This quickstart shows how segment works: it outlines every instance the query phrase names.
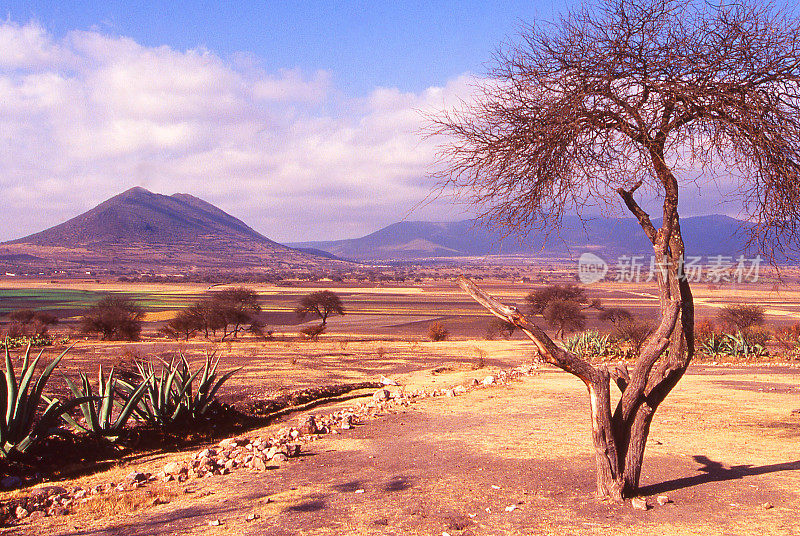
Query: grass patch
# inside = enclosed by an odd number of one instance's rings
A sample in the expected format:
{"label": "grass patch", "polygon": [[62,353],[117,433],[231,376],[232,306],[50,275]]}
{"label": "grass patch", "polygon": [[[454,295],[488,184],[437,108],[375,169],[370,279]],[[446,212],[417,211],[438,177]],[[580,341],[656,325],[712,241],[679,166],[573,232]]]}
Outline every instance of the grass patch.
{"label": "grass patch", "polygon": [[112,492],[89,497],[85,502],[79,502],[74,506],[75,513],[96,519],[123,514],[127,514],[162,504],[168,504],[180,494],[171,486],[161,483],[149,483],[146,487],[120,492]]}

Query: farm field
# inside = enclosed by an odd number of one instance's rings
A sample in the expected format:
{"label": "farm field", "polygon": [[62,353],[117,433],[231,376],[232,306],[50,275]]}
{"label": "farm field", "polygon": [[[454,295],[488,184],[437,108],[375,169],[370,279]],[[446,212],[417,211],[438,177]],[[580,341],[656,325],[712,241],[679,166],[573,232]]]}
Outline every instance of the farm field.
{"label": "farm field", "polygon": [[[26,522],[6,531],[13,534],[72,534],[99,535],[256,533],[261,534],[447,534],[460,536],[490,534],[654,534],[795,534],[799,527],[792,516],[800,504],[800,461],[794,453],[800,433],[800,367],[782,359],[723,365],[699,358],[657,414],[646,455],[643,492],[653,506],[657,495],[668,494],[672,503],[641,512],[593,500],[594,472],[585,387],[573,377],[547,366],[530,375],[503,385],[472,389],[462,396],[423,399],[407,407],[391,407],[350,430],[309,443],[302,456],[267,472],[238,471],[211,479],[163,484],[168,503],[94,511],[88,507],[72,515]],[[490,316],[452,281],[442,280],[413,284],[360,285],[324,282],[287,286],[251,285],[259,293],[271,341],[248,336],[226,341],[167,339],[156,332],[163,322],[206,292],[208,285],[76,281],[50,282],[17,280],[0,284],[4,308],[38,307],[63,316],[55,332],[70,335],[69,343],[58,342],[44,352],[51,356],[72,345],[49,389],[59,395],[68,394],[61,377],[158,357],[167,360],[183,353],[194,365],[210,354],[219,355],[221,370],[240,369],[221,390],[221,400],[239,409],[298,389],[376,381],[383,376],[396,379],[406,390],[447,390],[536,360],[534,345],[516,333],[509,339],[485,337]],[[770,283],[732,287],[694,286],[698,319],[714,317],[728,303],[757,303],[764,306],[769,327],[800,322],[800,290]],[[79,311],[109,292],[132,296],[148,312],[141,342],[99,341],[76,333]],[[212,443],[193,444],[188,452],[155,451],[127,455],[109,467],[57,482],[61,486],[84,486],[124,478],[132,469],[156,472],[169,461],[182,459]],[[329,288],[341,296],[347,314],[329,318],[327,332],[316,342],[297,337],[301,323],[292,311],[303,294]],[[657,314],[657,301],[649,284],[602,283],[588,286],[589,297],[601,299],[605,307],[625,307],[644,319]],[[287,413],[266,427],[246,434],[266,434],[301,421],[308,412],[319,416],[371,400],[372,391],[359,391],[350,400],[325,403],[308,410]],[[505,303],[525,304],[524,297],[536,284],[486,279],[480,284]],[[440,321],[451,332],[448,341],[432,342],[426,337],[430,323]],[[609,329],[590,311],[588,328]],[[0,493],[0,501],[17,496],[21,491]]]}

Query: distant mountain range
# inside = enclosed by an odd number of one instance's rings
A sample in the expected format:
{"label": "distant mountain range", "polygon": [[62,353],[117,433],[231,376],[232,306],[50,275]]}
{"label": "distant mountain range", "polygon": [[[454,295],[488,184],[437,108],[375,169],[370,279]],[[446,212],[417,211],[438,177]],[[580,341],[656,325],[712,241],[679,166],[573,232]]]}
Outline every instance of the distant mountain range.
{"label": "distant mountain range", "polygon": [[0,244],[0,261],[5,264],[58,266],[105,267],[117,266],[147,268],[162,267],[189,268],[234,268],[247,267],[295,269],[300,268],[318,268],[331,265],[332,256],[325,252],[300,251],[277,243],[265,237],[242,222],[211,204],[189,194],[160,195],[138,186],[111,198],[90,210],[65,222],[35,234]]}
{"label": "distant mountain range", "polygon": [[[475,220],[442,222],[407,221],[393,224],[360,238],[343,240],[294,243],[291,247],[310,248],[328,252],[338,257],[362,261],[410,260],[437,257],[452,257],[498,255],[520,255],[551,258],[577,258],[582,252],[591,251],[607,259],[616,258],[622,255],[650,255],[653,249],[635,218],[603,218],[581,219],[576,216],[565,216],[559,233],[547,237],[533,232],[527,238],[505,237],[500,231],[488,229]],[[681,225],[688,255],[712,256],[721,255],[737,256],[745,252],[747,223],[724,215],[712,215],[682,218]]]}
{"label": "distant mountain range", "polygon": [[[244,269],[268,272],[279,270],[313,270],[317,272],[354,266],[347,259],[361,262],[416,261],[436,258],[479,257],[490,255],[513,255],[551,259],[576,259],[582,252],[590,251],[610,261],[623,255],[650,255],[653,249],[634,218],[603,218],[581,219],[575,216],[565,216],[560,231],[548,237],[533,233],[521,239],[482,226],[475,220],[448,222],[407,221],[396,223],[363,237],[345,240],[308,242],[281,245],[265,237],[241,221],[209,203],[188,194],[160,195],[136,186],[63,223],[29,236],[0,244],[0,270],[12,271],[18,268],[123,271]],[[745,252],[747,223],[725,216],[684,217],[681,221],[687,256],[737,256]]]}

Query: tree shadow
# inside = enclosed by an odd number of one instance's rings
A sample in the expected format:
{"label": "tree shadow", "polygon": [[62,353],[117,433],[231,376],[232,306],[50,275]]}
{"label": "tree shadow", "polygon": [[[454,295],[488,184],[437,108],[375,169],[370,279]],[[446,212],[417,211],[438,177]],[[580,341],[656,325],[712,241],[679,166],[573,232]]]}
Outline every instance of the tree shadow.
{"label": "tree shadow", "polygon": [[720,462],[714,461],[703,455],[696,455],[692,458],[702,465],[698,470],[700,474],[688,477],[684,477],[641,487],[638,492],[642,495],[652,495],[695,486],[706,483],[738,480],[746,477],[755,476],[782,471],[800,471],[800,460],[759,466],[754,466],[749,464],[726,467]]}

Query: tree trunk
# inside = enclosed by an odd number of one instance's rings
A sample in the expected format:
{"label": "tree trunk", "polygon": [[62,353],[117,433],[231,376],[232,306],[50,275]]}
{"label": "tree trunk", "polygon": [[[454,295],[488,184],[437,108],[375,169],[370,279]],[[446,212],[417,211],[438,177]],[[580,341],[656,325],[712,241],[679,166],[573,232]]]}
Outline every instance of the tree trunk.
{"label": "tree trunk", "polygon": [[[476,286],[473,282],[462,276],[458,282],[474,298],[496,316],[519,327],[536,345],[543,360],[577,376],[585,383],[589,393],[593,444],[596,464],[597,496],[618,502],[637,494],[646,444],[652,419],[658,406],[680,379],[691,361],[694,349],[693,331],[694,327],[692,295],[683,274],[683,246],[676,214],[674,221],[665,225],[671,232],[648,228],[649,218],[645,214],[643,226],[653,242],[657,260],[664,269],[658,273],[659,298],[661,313],[660,323],[644,343],[631,373],[624,362],[615,366],[593,365],[558,346],[540,329],[514,307],[505,306]],[[622,395],[612,414],[610,386],[612,377]]]}

